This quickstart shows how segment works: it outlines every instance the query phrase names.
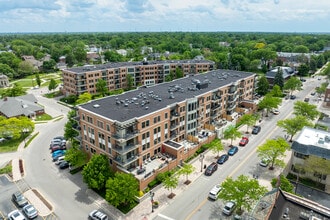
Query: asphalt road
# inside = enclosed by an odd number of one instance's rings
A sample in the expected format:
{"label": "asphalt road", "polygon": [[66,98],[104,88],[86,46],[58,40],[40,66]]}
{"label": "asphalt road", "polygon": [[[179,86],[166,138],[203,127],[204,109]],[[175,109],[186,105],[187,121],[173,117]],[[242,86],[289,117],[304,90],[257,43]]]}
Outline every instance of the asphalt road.
{"label": "asphalt road", "polygon": [[[221,212],[223,206],[223,201],[219,200],[215,201],[211,201],[207,199],[207,195],[214,185],[223,181],[229,176],[235,178],[241,174],[253,176],[254,174],[258,174],[260,179],[269,179],[274,178],[271,172],[276,172],[260,167],[258,164],[260,160],[257,156],[256,151],[257,147],[261,145],[266,139],[279,137],[284,137],[284,132],[275,125],[277,121],[290,117],[292,113],[294,101],[300,100],[304,100],[305,97],[310,97],[310,93],[314,90],[315,87],[320,85],[321,81],[314,79],[310,79],[303,84],[303,90],[295,93],[297,97],[295,100],[283,100],[280,109],[279,107],[280,115],[271,115],[268,117],[264,117],[261,125],[263,130],[257,135],[250,135],[250,142],[244,147],[239,147],[238,153],[232,157],[224,164],[219,166],[218,170],[210,177],[202,176],[197,180],[184,192],[163,210],[158,215],[155,219],[158,220],[177,220],[184,219],[188,220],[209,219],[219,219],[220,215],[222,219],[231,219],[231,217],[224,216]],[[318,104],[313,98],[309,103]]]}

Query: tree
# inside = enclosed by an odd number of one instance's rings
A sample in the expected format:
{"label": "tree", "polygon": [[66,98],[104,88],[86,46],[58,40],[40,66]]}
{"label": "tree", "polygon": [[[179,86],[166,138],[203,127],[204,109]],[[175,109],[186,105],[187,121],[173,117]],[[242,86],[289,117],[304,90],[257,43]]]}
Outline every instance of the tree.
{"label": "tree", "polygon": [[283,88],[284,84],[283,72],[281,68],[279,67],[278,66],[278,70],[275,76],[273,85],[277,85],[280,86],[281,90]]}
{"label": "tree", "polygon": [[97,83],[96,84],[96,88],[97,92],[101,94],[103,98],[105,95],[106,97],[107,92],[109,91],[107,86],[107,82],[106,81],[102,79],[98,79]]}
{"label": "tree", "polygon": [[226,128],[223,134],[225,140],[230,139],[231,141],[231,147],[232,145],[233,140],[242,136],[242,135],[234,125],[231,125],[227,127],[227,130]]}
{"label": "tree", "polygon": [[320,113],[319,112],[316,105],[310,104],[306,102],[300,101],[296,101],[294,104],[294,112],[293,112],[296,116],[300,115],[305,117],[310,120],[312,120],[312,121],[318,117]]}
{"label": "tree", "polygon": [[48,60],[50,61],[43,61],[42,68],[43,71],[47,72],[54,71],[56,65],[56,61],[52,59]]}
{"label": "tree", "polygon": [[87,163],[87,153],[80,149],[79,148],[77,145],[78,144],[72,144],[72,146],[66,151],[65,158],[66,161],[71,162],[69,163],[73,166],[80,167]]}
{"label": "tree", "polygon": [[106,193],[105,198],[108,202],[116,207],[121,206],[119,205],[129,206],[135,203],[135,200],[139,193],[138,192],[139,188],[139,184],[137,180],[133,175],[125,173],[117,172],[116,171],[114,178],[109,178],[106,183]]}
{"label": "tree", "polygon": [[238,213],[242,213],[243,209],[251,210],[255,202],[259,200],[267,191],[267,188],[259,184],[258,180],[254,179],[249,179],[249,177],[243,175],[239,175],[235,181],[231,176],[224,181],[223,181],[221,185],[222,189],[218,197],[226,201],[235,201],[237,205],[238,209]]}
{"label": "tree", "polygon": [[308,76],[309,72],[309,70],[310,70],[308,65],[303,63],[304,64],[301,64],[298,68],[299,75],[302,77],[303,76]]}
{"label": "tree", "polygon": [[195,171],[195,167],[191,164],[185,163],[183,166],[178,172],[179,175],[186,175],[186,179],[185,183],[188,184],[191,182],[188,180],[188,176]]}
{"label": "tree", "polygon": [[176,195],[172,192],[178,185],[178,178],[176,176],[172,175],[170,176],[166,176],[163,181],[164,188],[168,190],[170,190],[171,194],[167,197],[172,198]]}
{"label": "tree", "polygon": [[292,92],[296,90],[302,90],[302,82],[296,77],[292,77],[288,80],[287,80],[283,88],[290,91],[290,95],[292,95]]}
{"label": "tree", "polygon": [[255,118],[256,119],[253,115],[250,114],[246,114],[241,117],[239,122],[242,124],[247,126],[247,127],[246,133],[250,133],[248,131],[249,127],[254,125],[256,122]]}
{"label": "tree", "polygon": [[74,129],[78,127],[77,122],[74,121],[69,119],[65,125],[64,128],[64,138],[65,136],[66,140],[70,140],[72,142],[74,138],[75,136],[76,138],[79,134],[79,132]]}
{"label": "tree", "polygon": [[26,94],[26,93],[23,89],[18,83],[14,83],[13,87],[9,89],[5,90],[3,95],[11,97],[15,97],[20,96]]}
{"label": "tree", "polygon": [[184,76],[183,72],[181,68],[177,67],[175,71],[175,78],[178,79],[183,77]]}
{"label": "tree", "polygon": [[26,61],[22,61],[19,65],[18,70],[18,72],[21,78],[22,77],[28,76],[34,73],[35,71],[36,73],[36,70],[32,64],[30,62]]}
{"label": "tree", "polygon": [[[280,187],[283,191],[291,193],[293,193],[293,189],[294,187],[291,183],[285,176],[281,174],[279,177],[281,179],[275,178],[274,177],[271,181],[271,184],[273,188],[275,188]],[[278,181],[280,181],[279,185],[278,187]]]}
{"label": "tree", "polygon": [[132,75],[128,74],[127,74],[126,78],[127,82],[127,88],[128,90],[132,90],[134,87],[134,77]]}
{"label": "tree", "polygon": [[293,118],[284,119],[277,122],[277,126],[281,127],[290,137],[290,140],[288,141],[292,142],[292,140],[293,136],[305,126],[309,126],[312,127],[313,125],[314,124],[310,123],[306,117],[299,115],[298,115]]}
{"label": "tree", "polygon": [[36,74],[35,79],[38,86],[39,88],[41,85],[41,80],[39,74]]}
{"label": "tree", "polygon": [[269,139],[262,145],[257,148],[258,157],[262,159],[266,158],[270,161],[270,165],[271,164],[269,169],[274,169],[274,165],[284,166],[284,163],[282,159],[285,155],[285,152],[290,149],[290,147],[286,140],[282,138],[278,138],[276,139]]}
{"label": "tree", "polygon": [[92,100],[92,95],[90,93],[86,92],[80,95],[79,96],[76,102],[78,104],[82,104],[87,102],[91,100]]}
{"label": "tree", "polygon": [[48,86],[48,90],[51,91],[56,89],[58,85],[54,79],[51,79]]}
{"label": "tree", "polygon": [[210,143],[208,144],[209,146],[207,147],[215,153],[217,153],[217,157],[219,157],[219,152],[223,150],[224,150],[223,144],[222,143],[220,139],[217,138],[215,139]]}
{"label": "tree", "polygon": [[283,96],[282,90],[281,90],[280,86],[276,85],[274,85],[271,91],[270,90],[270,94],[274,97],[277,97],[282,98]]}
{"label": "tree", "polygon": [[9,77],[9,78],[13,78],[14,76],[14,71],[9,65],[0,63],[0,73],[5,75]]}
{"label": "tree", "polygon": [[323,176],[326,176],[330,174],[330,160],[324,159],[326,158],[318,157],[313,155],[309,155],[309,156],[305,161],[304,166],[304,170],[312,174],[313,175],[318,177],[319,182],[321,182],[323,178]]}
{"label": "tree", "polygon": [[274,109],[272,108],[277,108],[280,103],[281,103],[281,99],[277,97],[274,97],[270,94],[268,94],[259,102],[258,107],[261,110],[266,109],[266,118],[269,114],[270,110]]}
{"label": "tree", "polygon": [[105,188],[106,181],[108,180],[111,175],[111,173],[108,160],[106,156],[101,154],[94,154],[91,159],[86,165],[83,169],[82,174],[84,182],[92,189],[101,190]]}
{"label": "tree", "polygon": [[322,83],[320,87],[316,87],[315,90],[319,97],[321,97],[322,94],[324,94],[328,85],[328,84],[329,83],[326,82]]}
{"label": "tree", "polygon": [[266,77],[265,76],[261,76],[257,84],[258,85],[257,88],[257,93],[261,95],[263,95],[267,94],[267,93],[269,89],[269,83]]}

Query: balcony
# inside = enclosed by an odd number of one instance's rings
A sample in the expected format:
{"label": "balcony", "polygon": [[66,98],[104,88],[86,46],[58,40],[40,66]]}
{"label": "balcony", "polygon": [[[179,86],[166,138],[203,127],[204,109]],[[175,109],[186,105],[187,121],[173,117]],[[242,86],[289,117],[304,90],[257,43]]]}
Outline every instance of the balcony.
{"label": "balcony", "polygon": [[136,130],[132,132],[128,132],[124,134],[122,134],[116,133],[111,135],[111,137],[120,142],[123,142],[127,140],[131,139],[135,137],[139,134],[139,130]]}
{"label": "balcony", "polygon": [[170,117],[171,115],[171,119],[174,118],[175,118],[179,117],[179,113],[177,112],[171,112]]}
{"label": "balcony", "polygon": [[179,123],[174,123],[176,124],[172,124],[171,123],[170,130],[172,130],[176,129],[179,125]]}
{"label": "balcony", "polygon": [[116,145],[113,149],[112,147],[113,151],[114,151],[120,154],[124,154],[139,147],[139,145],[137,144],[130,144],[132,145],[120,146]]}
{"label": "balcony", "polygon": [[128,165],[130,165],[128,164],[134,161],[139,159],[138,155],[132,155],[130,158],[126,159],[122,157],[124,156],[120,155],[117,155],[114,159],[114,161],[118,163],[119,164],[124,167]]}

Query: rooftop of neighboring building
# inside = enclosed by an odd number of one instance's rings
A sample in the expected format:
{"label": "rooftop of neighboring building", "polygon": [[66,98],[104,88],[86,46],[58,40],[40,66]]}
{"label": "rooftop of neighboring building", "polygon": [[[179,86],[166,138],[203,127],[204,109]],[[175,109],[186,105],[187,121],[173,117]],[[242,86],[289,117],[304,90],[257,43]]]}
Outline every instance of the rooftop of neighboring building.
{"label": "rooftop of neighboring building", "polygon": [[204,63],[214,64],[214,62],[213,61],[205,60],[196,60],[192,59],[194,60],[174,60],[154,61],[148,61],[144,62],[140,61],[141,62],[122,62],[112,63],[114,62],[98,65],[88,65],[80,67],[74,67],[67,70],[66,71],[74,73],[84,73],[90,71],[95,71],[108,69],[112,68],[127,67],[137,66],[144,65],[165,64],[169,64],[176,63],[180,64],[189,63],[193,64]]}
{"label": "rooftop of neighboring building", "polygon": [[295,74],[295,72],[293,68],[289,67],[277,66],[279,67],[276,67],[270,70],[266,73],[266,78],[275,78],[276,75],[279,69],[282,71],[283,78],[285,79]]}
{"label": "rooftop of neighboring building", "polygon": [[[208,92],[240,81],[245,78],[253,76],[255,73],[233,71],[229,70],[216,70],[201,74],[197,74],[169,82],[147,87],[139,87],[138,89],[124,93],[120,95],[107,97],[89,102],[78,107],[115,121],[123,122],[150,114],[170,106],[174,106],[178,103],[180,103],[188,99],[194,98]],[[198,83],[206,88],[197,89],[197,85]]]}
{"label": "rooftop of neighboring building", "polygon": [[318,156],[324,158],[330,159],[330,133],[326,131],[312,128],[310,127],[304,127],[297,138],[292,144],[291,148],[296,151],[305,155],[313,155]]}
{"label": "rooftop of neighboring building", "polygon": [[294,194],[288,193],[276,188],[266,194],[259,201],[254,208],[250,216],[251,220],[267,219],[271,220],[286,219],[307,219],[320,220],[329,219],[330,215],[330,209],[318,203],[308,199],[300,197]]}

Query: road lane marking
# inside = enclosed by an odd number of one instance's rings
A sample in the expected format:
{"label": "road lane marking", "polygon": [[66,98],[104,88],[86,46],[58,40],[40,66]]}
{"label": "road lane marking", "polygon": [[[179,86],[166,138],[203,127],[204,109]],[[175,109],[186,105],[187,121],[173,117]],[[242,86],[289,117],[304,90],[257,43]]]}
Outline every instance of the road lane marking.
{"label": "road lane marking", "polygon": [[[256,152],[257,148],[256,146],[253,151],[238,165],[226,178],[233,176],[243,164],[245,164],[246,161]],[[186,218],[185,219],[185,220],[189,220],[208,200],[206,197]],[[271,135],[277,130],[280,128],[276,125],[276,126],[268,136],[266,136],[265,140],[259,145],[257,146],[261,146],[265,141],[266,140],[268,140]],[[293,111],[291,111],[283,120],[287,119],[290,115],[291,116]]]}
{"label": "road lane marking", "polygon": [[158,216],[167,220],[175,220],[175,219],[168,217],[160,213],[159,212]]}

